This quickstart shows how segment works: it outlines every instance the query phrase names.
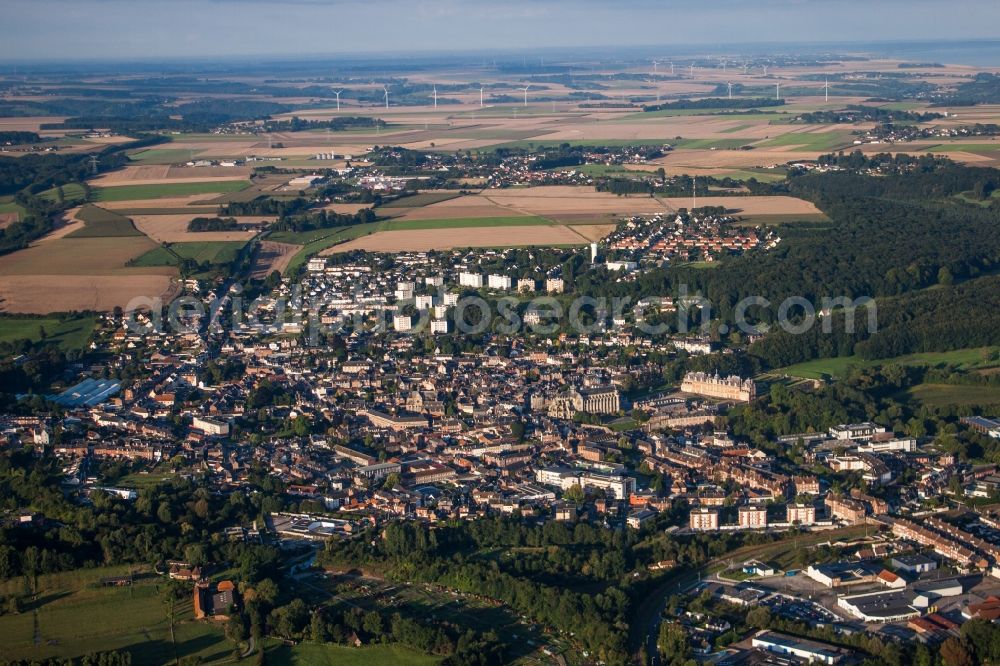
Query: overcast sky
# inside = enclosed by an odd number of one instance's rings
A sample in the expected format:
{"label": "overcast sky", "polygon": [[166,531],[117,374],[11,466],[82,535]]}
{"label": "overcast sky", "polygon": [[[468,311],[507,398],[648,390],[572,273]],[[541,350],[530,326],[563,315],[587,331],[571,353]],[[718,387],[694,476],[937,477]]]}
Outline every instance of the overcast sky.
{"label": "overcast sky", "polygon": [[427,50],[480,50],[605,45],[660,45],[734,42],[871,41],[922,39],[975,39],[1000,37],[1000,0],[643,0],[0,0],[0,59],[135,58],[254,55],[298,55]]}

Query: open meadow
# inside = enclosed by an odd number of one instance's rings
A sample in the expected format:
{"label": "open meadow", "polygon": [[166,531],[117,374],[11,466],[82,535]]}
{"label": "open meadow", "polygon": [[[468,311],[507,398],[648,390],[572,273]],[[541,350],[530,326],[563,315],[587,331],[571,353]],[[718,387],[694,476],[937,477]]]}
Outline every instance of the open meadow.
{"label": "open meadow", "polygon": [[[74,571],[39,576],[36,599],[26,602],[19,613],[0,616],[0,633],[4,638],[3,657],[8,660],[27,660],[77,656],[98,651],[123,650],[131,654],[133,664],[157,665],[188,657],[210,662],[231,657],[233,644],[226,640],[220,626],[194,620],[191,599],[178,601],[175,608],[174,636],[172,641],[163,589],[165,579],[138,568],[134,573],[134,585],[108,588],[100,583],[103,578],[130,575],[129,567],[119,566]],[[0,584],[0,594],[23,594],[24,579],[16,578]]]}

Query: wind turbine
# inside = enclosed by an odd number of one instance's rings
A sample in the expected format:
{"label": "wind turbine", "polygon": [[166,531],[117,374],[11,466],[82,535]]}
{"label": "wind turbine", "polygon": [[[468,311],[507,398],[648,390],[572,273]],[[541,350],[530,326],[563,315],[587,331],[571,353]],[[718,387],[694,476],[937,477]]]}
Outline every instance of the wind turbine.
{"label": "wind turbine", "polygon": [[689,72],[690,78],[694,79],[694,63],[692,62],[689,67]]}
{"label": "wind turbine", "polygon": [[655,59],[652,60],[654,70],[654,74],[658,74],[658,61]]}
{"label": "wind turbine", "polygon": [[727,83],[728,91],[728,97],[731,101],[732,97],[732,92],[733,84],[730,82]]}
{"label": "wind turbine", "polygon": [[744,75],[748,75],[749,62],[745,60],[743,67],[743,71]]}
{"label": "wind turbine", "polygon": [[723,72],[726,73],[727,69],[727,62],[724,58],[721,63],[722,65]]}
{"label": "wind turbine", "polygon": [[483,108],[484,104],[484,87],[480,87],[480,108]]}
{"label": "wind turbine", "polygon": [[530,87],[530,83],[529,85],[524,87],[523,89],[524,95],[524,107],[527,107],[528,97],[528,91]]}
{"label": "wind turbine", "polygon": [[763,71],[763,76],[766,77],[767,75],[767,69],[768,69],[767,65],[762,65]]}
{"label": "wind turbine", "polygon": [[434,108],[437,109],[438,105],[438,98],[437,96],[436,83],[433,88],[433,92]]}
{"label": "wind turbine", "polygon": [[671,76],[674,76],[674,64],[671,60],[670,64],[671,70]]}
{"label": "wind turbine", "polygon": [[825,82],[824,86],[825,94],[825,101],[828,102],[829,100],[829,89],[830,85],[828,79]]}
{"label": "wind turbine", "polygon": [[383,86],[384,91],[385,107],[387,109],[389,109],[389,95],[387,86]]}
{"label": "wind turbine", "polygon": [[344,90],[337,90],[335,91],[331,91],[335,94],[336,98],[337,106],[337,111],[341,111],[340,100],[340,96],[343,91]]}
{"label": "wind turbine", "polygon": [[780,101],[780,82],[776,82],[776,95],[775,99]]}

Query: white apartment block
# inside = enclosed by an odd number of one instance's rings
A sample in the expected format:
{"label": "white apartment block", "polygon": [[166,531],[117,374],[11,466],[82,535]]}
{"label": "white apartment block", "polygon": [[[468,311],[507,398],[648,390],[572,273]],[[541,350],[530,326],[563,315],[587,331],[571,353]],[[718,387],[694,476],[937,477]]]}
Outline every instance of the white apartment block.
{"label": "white apartment block", "polygon": [[496,290],[510,290],[512,286],[512,281],[510,277],[496,274],[492,274],[488,276],[488,288]]}
{"label": "white apartment block", "polygon": [[484,283],[482,275],[473,273],[463,272],[459,274],[459,285],[474,288],[482,288]]}
{"label": "white apartment block", "polygon": [[413,324],[413,320],[411,315],[398,314],[393,317],[393,326],[396,331],[408,331],[412,330]]}

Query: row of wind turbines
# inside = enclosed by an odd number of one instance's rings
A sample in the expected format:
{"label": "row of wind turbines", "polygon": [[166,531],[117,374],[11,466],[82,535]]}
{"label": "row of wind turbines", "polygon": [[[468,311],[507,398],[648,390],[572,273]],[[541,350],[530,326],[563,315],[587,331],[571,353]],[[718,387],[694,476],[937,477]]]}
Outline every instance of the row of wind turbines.
{"label": "row of wind turbines", "polygon": [[[830,83],[828,79],[824,81],[824,100],[829,103],[829,97]],[[659,60],[652,59],[653,69],[652,75],[658,75]],[[691,62],[689,66],[689,78],[694,79],[695,63]],[[750,62],[746,61],[743,64],[743,75],[749,75]],[[733,82],[727,82],[728,94],[728,98],[732,100]],[[781,82],[776,82],[776,92],[775,99],[780,99],[780,92]],[[675,66],[673,62],[669,60],[670,68],[670,75],[675,76]],[[767,77],[768,67],[766,64],[762,64],[761,67],[763,76]],[[726,72],[727,62],[723,59],[722,68],[724,74]],[[659,94],[657,94],[658,99],[659,101]]]}
{"label": "row of wind turbines", "polygon": [[[523,88],[516,88],[523,92],[523,106],[528,107],[528,93],[531,87],[530,83]],[[341,101],[340,97],[344,89],[330,91],[336,96],[337,111],[341,111]],[[390,108],[389,90],[387,86],[383,86],[385,109]],[[433,108],[438,109],[438,92],[435,84],[432,89]],[[823,84],[825,101],[829,101],[830,82],[827,78]],[[479,87],[480,96],[479,105],[481,109],[485,107],[484,87]],[[728,90],[728,99],[733,99],[733,85],[731,81],[726,83]],[[775,99],[780,99],[781,82],[776,82]],[[659,60],[652,60],[654,68],[654,75],[658,73]],[[694,79],[694,62],[689,65],[690,77]],[[669,62],[671,75],[674,75],[675,67],[674,62]],[[744,74],[748,74],[749,62],[743,64]],[[763,75],[767,77],[767,65],[762,65]],[[725,71],[725,61],[723,61],[723,71]],[[656,97],[659,101],[659,92]]]}
{"label": "row of wind turbines", "polygon": [[[336,99],[337,111],[341,111],[341,101],[340,97],[344,90],[331,90]],[[390,106],[388,86],[383,85],[384,97],[384,105],[387,110]],[[529,85],[522,88],[516,88],[523,92],[524,98],[523,106],[528,106],[528,92],[531,86]],[[434,85],[432,91],[433,108],[438,108],[438,95],[436,85]],[[484,87],[479,88],[480,95],[479,106],[481,108],[485,107]]]}

